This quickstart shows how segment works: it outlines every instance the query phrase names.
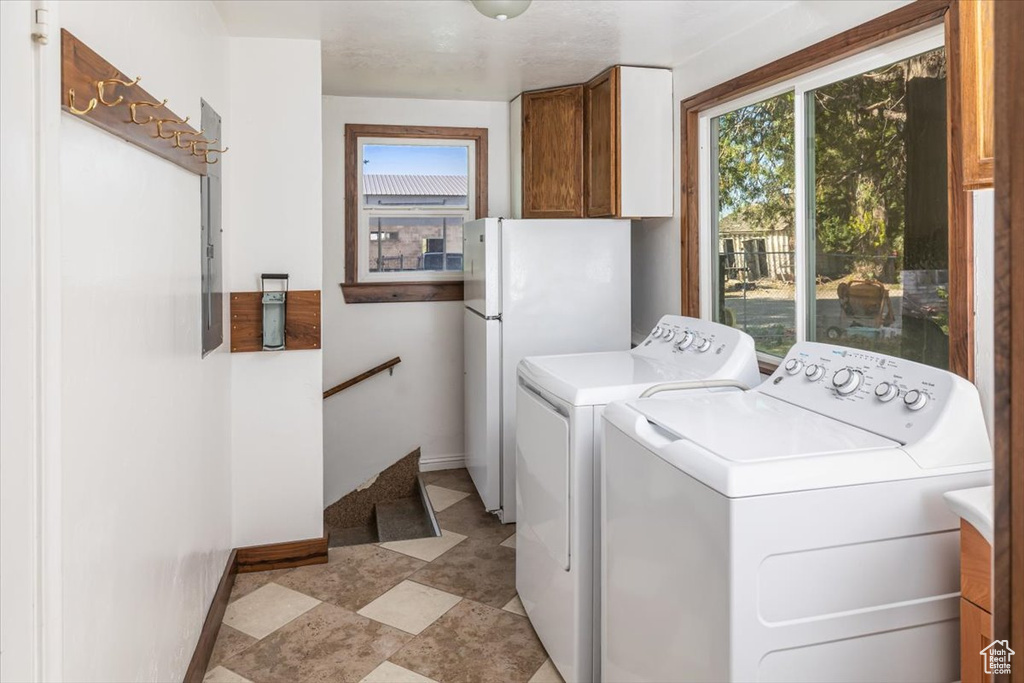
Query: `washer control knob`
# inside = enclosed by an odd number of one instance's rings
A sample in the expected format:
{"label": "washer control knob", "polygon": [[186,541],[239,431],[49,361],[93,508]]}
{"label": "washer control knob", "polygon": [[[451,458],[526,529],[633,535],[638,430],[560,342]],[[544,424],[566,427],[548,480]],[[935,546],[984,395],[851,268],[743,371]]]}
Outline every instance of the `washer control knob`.
{"label": "washer control knob", "polygon": [[697,342],[696,350],[702,353],[706,352],[712,347],[712,343],[709,339],[703,338]]}
{"label": "washer control knob", "polygon": [[825,372],[824,368],[821,366],[816,364],[808,365],[805,371],[805,377],[811,381],[818,381],[824,376]]}
{"label": "washer control knob", "polygon": [[663,341],[668,342],[672,341],[676,334],[675,330],[669,329],[667,327],[663,335]]}
{"label": "washer control knob", "polygon": [[858,389],[862,382],[862,376],[860,372],[847,368],[843,368],[835,373],[832,379],[832,382],[838,394],[846,396],[853,393]]}
{"label": "washer control knob", "polygon": [[660,338],[662,334],[663,328],[659,325],[652,330],[651,336],[654,338]]}
{"label": "washer control knob", "polygon": [[918,390],[909,390],[904,397],[904,402],[907,408],[916,411],[922,409],[927,403],[929,399],[928,395]]}
{"label": "washer control knob", "polygon": [[875,386],[874,395],[882,402],[889,402],[898,395],[898,390],[896,386],[888,382],[881,382]]}
{"label": "washer control knob", "polygon": [[679,342],[676,345],[676,349],[682,351],[692,345],[695,340],[695,335],[689,331],[685,331],[682,335]]}
{"label": "washer control knob", "polygon": [[784,366],[785,371],[789,374],[792,375],[798,374],[803,367],[803,362],[795,358],[792,358],[786,362]]}

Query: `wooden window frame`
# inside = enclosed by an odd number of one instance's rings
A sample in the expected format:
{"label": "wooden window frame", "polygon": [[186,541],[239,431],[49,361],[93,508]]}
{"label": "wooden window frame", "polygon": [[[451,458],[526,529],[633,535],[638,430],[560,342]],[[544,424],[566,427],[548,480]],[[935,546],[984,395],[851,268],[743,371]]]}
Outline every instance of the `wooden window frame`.
{"label": "wooden window frame", "polygon": [[[700,318],[699,115],[703,111],[931,27],[944,24],[947,62],[947,125],[949,245],[949,286],[950,370],[972,381],[974,377],[974,353],[973,230],[971,210],[963,180],[961,89],[958,0],[918,0],[913,3],[829,38],[683,100],[680,105],[681,183],[681,305],[683,315]],[[762,372],[772,372],[778,365],[763,360],[760,365]]]}
{"label": "wooden window frame", "polygon": [[367,137],[382,138],[430,138],[442,140],[469,140],[475,142],[475,218],[487,217],[487,190],[488,132],[487,128],[407,126],[364,124],[345,124],[345,279],[341,286],[346,303],[375,303],[441,301],[463,301],[463,281],[444,281],[358,282],[358,242],[359,220],[358,169],[358,139]]}

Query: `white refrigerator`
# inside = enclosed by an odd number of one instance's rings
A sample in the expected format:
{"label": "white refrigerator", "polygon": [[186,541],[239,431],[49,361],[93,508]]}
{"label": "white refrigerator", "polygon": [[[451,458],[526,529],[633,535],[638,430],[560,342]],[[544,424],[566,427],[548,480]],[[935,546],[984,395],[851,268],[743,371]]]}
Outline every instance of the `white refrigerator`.
{"label": "white refrigerator", "polygon": [[518,362],[526,356],[622,350],[630,349],[631,304],[630,253],[630,221],[624,220],[584,219],[561,220],[515,220],[488,217],[464,224],[465,448],[466,465],[486,508],[507,524],[516,521],[516,493],[515,400]]}

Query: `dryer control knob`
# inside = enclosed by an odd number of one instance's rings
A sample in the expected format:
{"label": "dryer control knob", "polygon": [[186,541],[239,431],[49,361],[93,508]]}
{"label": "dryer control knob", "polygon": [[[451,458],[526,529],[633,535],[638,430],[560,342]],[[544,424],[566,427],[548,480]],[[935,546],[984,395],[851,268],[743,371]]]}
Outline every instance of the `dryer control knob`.
{"label": "dryer control knob", "polygon": [[916,411],[922,409],[927,403],[929,399],[928,395],[918,390],[912,390],[907,392],[904,398],[904,402],[907,408]]}
{"label": "dryer control knob", "polygon": [[676,349],[682,351],[692,345],[695,339],[695,337],[693,333],[689,331],[685,331],[682,335],[679,342],[676,345]]}
{"label": "dryer control knob", "polygon": [[797,359],[793,358],[785,362],[784,369],[788,374],[793,375],[799,373],[803,366],[803,362]]}
{"label": "dryer control knob", "polygon": [[708,351],[712,347],[712,343],[708,338],[704,338],[697,341],[696,351],[703,353]]}
{"label": "dryer control knob", "polygon": [[666,329],[663,335],[663,341],[668,342],[672,341],[676,334],[674,330],[670,329]]}
{"label": "dryer control knob", "polygon": [[818,381],[824,376],[825,372],[824,368],[819,365],[813,364],[808,366],[805,371],[805,377],[811,381]]}
{"label": "dryer control knob", "polygon": [[843,368],[835,373],[832,379],[832,382],[838,394],[846,396],[853,393],[860,387],[862,380],[862,376],[860,372],[847,368]]}
{"label": "dryer control knob", "polygon": [[888,382],[881,382],[875,386],[874,395],[882,402],[888,402],[897,396],[898,390],[895,385]]}

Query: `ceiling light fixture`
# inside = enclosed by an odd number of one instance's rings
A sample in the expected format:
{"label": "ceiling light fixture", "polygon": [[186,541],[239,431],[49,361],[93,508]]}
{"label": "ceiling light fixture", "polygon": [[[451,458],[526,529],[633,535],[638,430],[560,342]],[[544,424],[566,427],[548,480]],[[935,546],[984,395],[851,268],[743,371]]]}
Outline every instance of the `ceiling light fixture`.
{"label": "ceiling light fixture", "polygon": [[485,16],[501,21],[505,21],[518,16],[525,12],[533,0],[471,0],[476,10]]}

